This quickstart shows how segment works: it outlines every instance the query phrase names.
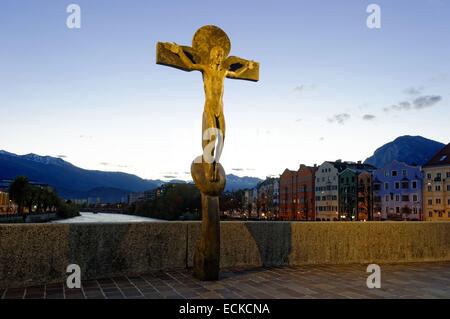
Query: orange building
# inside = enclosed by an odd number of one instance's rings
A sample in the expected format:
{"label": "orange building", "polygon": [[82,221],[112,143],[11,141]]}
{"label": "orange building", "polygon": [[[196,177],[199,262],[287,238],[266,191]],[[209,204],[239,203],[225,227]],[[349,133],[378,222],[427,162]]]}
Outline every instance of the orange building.
{"label": "orange building", "polygon": [[286,169],[280,177],[280,201],[279,218],[283,220],[315,220],[315,173],[317,169],[316,165],[313,167],[306,166],[302,164],[297,172]]}

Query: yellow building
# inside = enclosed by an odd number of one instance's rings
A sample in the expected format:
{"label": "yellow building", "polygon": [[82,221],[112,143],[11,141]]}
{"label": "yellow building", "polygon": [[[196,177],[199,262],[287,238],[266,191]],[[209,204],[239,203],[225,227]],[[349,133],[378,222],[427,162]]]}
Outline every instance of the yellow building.
{"label": "yellow building", "polygon": [[1,191],[0,192],[0,214],[4,214],[11,211],[11,203],[9,200],[9,198],[8,193]]}
{"label": "yellow building", "polygon": [[428,162],[423,167],[424,177],[423,190],[424,220],[429,221],[450,221],[450,143],[441,150]]}

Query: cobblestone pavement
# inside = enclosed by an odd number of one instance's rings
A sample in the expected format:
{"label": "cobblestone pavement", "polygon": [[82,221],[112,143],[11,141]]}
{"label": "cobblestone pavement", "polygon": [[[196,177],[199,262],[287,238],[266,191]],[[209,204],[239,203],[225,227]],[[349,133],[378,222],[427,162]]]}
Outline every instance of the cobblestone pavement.
{"label": "cobblestone pavement", "polygon": [[366,285],[366,281],[369,274],[366,270],[367,265],[360,264],[354,265],[312,265],[297,267],[285,267],[246,269],[228,269],[221,272],[221,280],[216,282],[200,282],[192,277],[191,271],[185,270],[158,272],[140,276],[130,277],[121,277],[84,281],[81,289],[68,289],[63,283],[26,288],[0,289],[0,295],[2,299],[17,298],[36,299],[45,298],[49,299],[72,298],[104,299],[145,298],[151,299],[168,298],[181,298],[192,299],[215,298],[238,299],[236,298],[255,299],[288,298],[450,298],[450,262],[441,262],[437,263],[420,263],[381,265],[381,289],[369,289]]}

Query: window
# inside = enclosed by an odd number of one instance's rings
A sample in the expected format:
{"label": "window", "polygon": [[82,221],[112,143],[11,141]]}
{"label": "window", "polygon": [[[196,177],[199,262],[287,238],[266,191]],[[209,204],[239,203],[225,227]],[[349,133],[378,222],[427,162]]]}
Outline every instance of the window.
{"label": "window", "polygon": [[450,205],[450,199],[448,199],[448,205]]}
{"label": "window", "polygon": [[403,181],[401,184],[402,189],[408,189],[409,187],[409,182],[407,181]]}
{"label": "window", "polygon": [[429,185],[427,187],[428,192],[432,192],[432,187],[433,186]]}
{"label": "window", "polygon": [[402,176],[405,177],[407,176],[407,170],[402,170]]}
{"label": "window", "polygon": [[446,175],[447,178],[450,178],[450,172],[447,172]]}
{"label": "window", "polygon": [[396,207],[396,214],[399,214],[400,212],[400,207]]}
{"label": "window", "polygon": [[439,217],[443,217],[443,214],[440,210],[439,213]]}
{"label": "window", "polygon": [[385,197],[385,201],[388,202],[389,200],[389,195],[386,195]]}
{"label": "window", "polygon": [[433,212],[431,211],[429,211],[429,217],[433,217]]}
{"label": "window", "polygon": [[395,199],[397,202],[400,201],[400,195],[395,195]]}
{"label": "window", "polygon": [[389,175],[388,171],[385,171],[385,177],[388,177]]}
{"label": "window", "polygon": [[412,184],[412,188],[415,189],[417,188],[417,181],[413,181]]}
{"label": "window", "polygon": [[450,185],[447,185],[447,191],[450,191]]}
{"label": "window", "polygon": [[428,203],[429,206],[432,206],[433,202],[432,204],[432,199],[428,199],[427,203]]}
{"label": "window", "polygon": [[384,189],[387,190],[389,189],[389,183],[385,182],[387,183],[384,183]]}
{"label": "window", "polygon": [[397,171],[393,170],[391,173],[391,174],[393,177],[397,176]]}
{"label": "window", "polygon": [[399,189],[400,187],[400,183],[399,182],[395,182],[395,189]]}
{"label": "window", "polygon": [[408,202],[409,200],[409,195],[402,195],[402,201],[404,202]]}
{"label": "window", "polygon": [[432,178],[430,173],[427,174],[427,179],[431,179]]}
{"label": "window", "polygon": [[439,179],[441,178],[441,173],[437,173],[436,177]]}
{"label": "window", "polygon": [[416,202],[418,201],[418,197],[415,193],[413,196],[413,201]]}
{"label": "window", "polygon": [[441,204],[441,199],[440,198],[436,198],[435,202],[436,200],[436,204]]}
{"label": "window", "polygon": [[441,189],[440,185],[436,185],[435,188],[436,191],[440,191]]}

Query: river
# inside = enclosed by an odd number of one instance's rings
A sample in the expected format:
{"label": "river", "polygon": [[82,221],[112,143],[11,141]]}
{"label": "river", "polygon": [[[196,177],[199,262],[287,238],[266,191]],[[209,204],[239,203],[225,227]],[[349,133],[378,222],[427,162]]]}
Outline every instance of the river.
{"label": "river", "polygon": [[161,220],[150,218],[137,216],[120,214],[105,213],[101,213],[95,214],[94,213],[82,212],[80,216],[68,219],[61,220],[50,222],[53,223],[63,224],[78,223],[129,223],[152,222],[164,222]]}

